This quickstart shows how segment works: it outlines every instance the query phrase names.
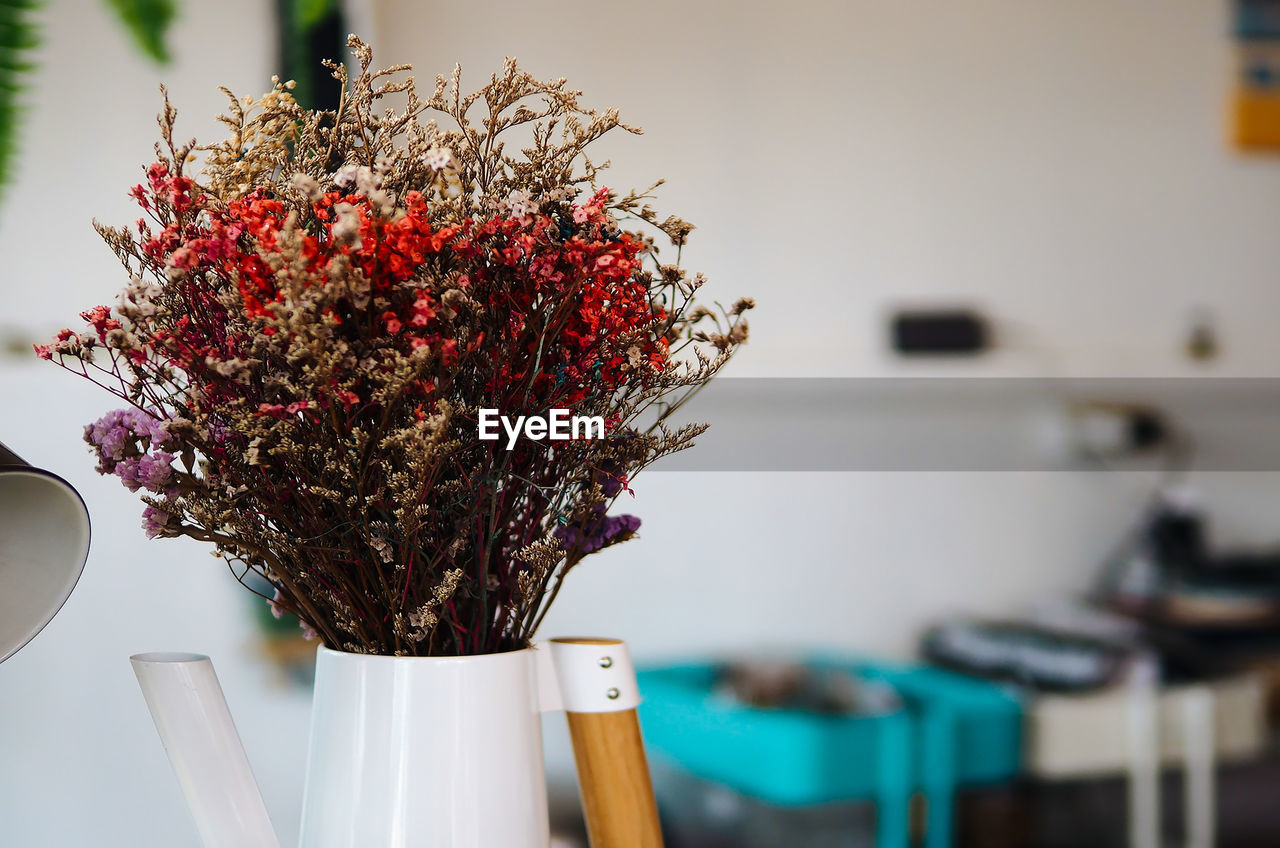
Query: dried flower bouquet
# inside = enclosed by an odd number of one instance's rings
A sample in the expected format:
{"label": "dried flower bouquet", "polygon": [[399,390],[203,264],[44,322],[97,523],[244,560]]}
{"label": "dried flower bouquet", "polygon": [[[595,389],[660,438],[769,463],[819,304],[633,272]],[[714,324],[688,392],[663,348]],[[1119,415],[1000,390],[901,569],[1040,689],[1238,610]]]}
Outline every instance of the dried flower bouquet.
{"label": "dried flower bouquet", "polygon": [[[718,372],[747,335],[748,298],[715,312],[693,303],[703,279],[680,269],[678,253],[693,227],[674,216],[659,221],[644,192],[619,196],[598,184],[586,147],[615,128],[638,133],[610,111],[587,110],[563,79],[540,83],[511,61],[478,92],[463,94],[457,69],[422,100],[405,65],[373,72],[370,48],[351,37],[358,75],[331,64],[345,94],[337,111],[303,110],[281,82],[259,100],[230,98],[227,139],[208,147],[174,141],[175,112],[166,98],[156,159],[132,194],[145,214],[132,229],[95,226],[131,275],[115,306],[87,310],[85,332],[64,331],[36,352],[108,389],[129,405],[85,428],[103,472],[144,493],[147,536],[187,536],[213,543],[241,582],[256,571],[274,587],[273,609],[294,613],[332,649],[399,655],[468,655],[526,646],[569,571],[587,555],[632,537],[640,520],[607,511],[639,469],[690,444],[702,427],[667,428],[666,417]],[[512,416],[564,409],[606,421],[605,438],[508,443],[480,438],[476,419],[481,408]],[[649,226],[678,249],[675,264],[661,264],[655,239],[623,228],[626,221]]]}

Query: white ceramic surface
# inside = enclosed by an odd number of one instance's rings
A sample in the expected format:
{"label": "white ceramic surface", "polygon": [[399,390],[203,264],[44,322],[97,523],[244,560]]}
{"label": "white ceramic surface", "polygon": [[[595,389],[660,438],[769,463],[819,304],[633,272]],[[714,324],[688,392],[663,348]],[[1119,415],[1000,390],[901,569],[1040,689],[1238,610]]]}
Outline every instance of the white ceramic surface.
{"label": "white ceramic surface", "polygon": [[460,658],[402,658],[341,653],[321,647],[317,657],[316,682],[300,841],[302,848],[546,848],[549,840],[535,649]]}
{"label": "white ceramic surface", "polygon": [[131,662],[165,748],[176,773],[205,848],[280,848],[212,665],[207,655],[164,652],[134,655]]}

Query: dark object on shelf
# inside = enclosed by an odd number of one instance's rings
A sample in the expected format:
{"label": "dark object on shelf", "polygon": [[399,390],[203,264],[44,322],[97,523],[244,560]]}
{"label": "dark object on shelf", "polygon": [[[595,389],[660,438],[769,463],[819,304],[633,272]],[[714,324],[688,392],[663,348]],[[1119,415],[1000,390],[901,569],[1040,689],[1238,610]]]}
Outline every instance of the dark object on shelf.
{"label": "dark object on shelf", "polygon": [[892,320],[892,342],[895,352],[906,355],[973,355],[984,351],[990,346],[990,335],[987,323],[980,314],[967,310],[949,311],[905,311],[896,313]]}
{"label": "dark object on shelf", "polygon": [[1276,632],[1280,629],[1280,551],[1213,553],[1208,544],[1207,519],[1187,493],[1165,492],[1158,497],[1146,517],[1105,568],[1096,597],[1101,603],[1155,626],[1191,632],[1237,629],[1251,629]]}
{"label": "dark object on shelf", "polygon": [[1194,315],[1190,331],[1185,342],[1185,352],[1190,359],[1200,362],[1206,362],[1215,358],[1219,352],[1219,341],[1212,315],[1208,310],[1200,309]]}
{"label": "dark object on shelf", "polygon": [[1188,575],[1202,570],[1208,558],[1203,517],[1198,511],[1189,509],[1174,509],[1164,504],[1151,518],[1147,533],[1152,548],[1151,553],[1161,567],[1176,575]]}
{"label": "dark object on shelf", "polygon": [[1166,443],[1169,438],[1169,428],[1162,414],[1158,410],[1138,408],[1133,410],[1129,417],[1128,436],[1129,444],[1133,450],[1144,450],[1156,447]]}

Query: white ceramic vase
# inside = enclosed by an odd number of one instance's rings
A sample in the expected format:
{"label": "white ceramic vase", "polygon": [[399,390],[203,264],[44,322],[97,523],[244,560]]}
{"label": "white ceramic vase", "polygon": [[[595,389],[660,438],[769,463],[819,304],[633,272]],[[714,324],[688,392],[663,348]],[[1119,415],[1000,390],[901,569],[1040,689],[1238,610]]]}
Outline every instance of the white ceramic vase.
{"label": "white ceramic vase", "polygon": [[451,658],[388,657],[335,652],[321,647],[317,658],[315,692],[299,848],[547,848],[549,843],[536,654],[532,649],[499,654]]}

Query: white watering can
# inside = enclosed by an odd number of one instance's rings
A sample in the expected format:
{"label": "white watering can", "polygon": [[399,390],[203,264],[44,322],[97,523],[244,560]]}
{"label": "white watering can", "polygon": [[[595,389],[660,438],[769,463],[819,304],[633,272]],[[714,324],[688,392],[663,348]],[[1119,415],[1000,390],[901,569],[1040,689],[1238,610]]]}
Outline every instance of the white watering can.
{"label": "white watering can", "polygon": [[[541,741],[541,712],[564,708],[568,717],[592,848],[661,848],[662,841],[635,709],[639,702],[634,670],[625,643],[607,639],[559,639],[523,651],[459,658],[418,658],[374,656],[319,649],[300,842],[301,848],[548,848],[549,830]],[[209,658],[199,654],[151,653],[132,657],[134,669],[194,817],[205,848],[280,848]]]}

